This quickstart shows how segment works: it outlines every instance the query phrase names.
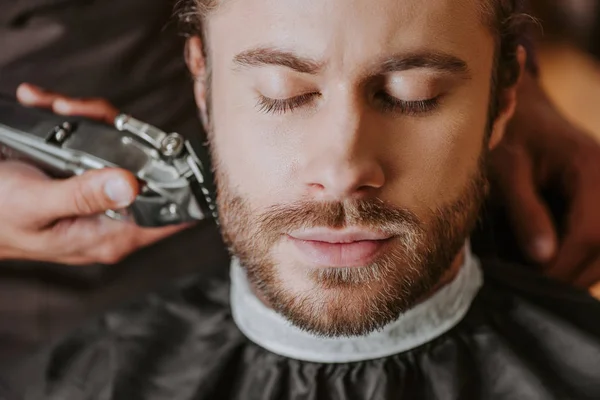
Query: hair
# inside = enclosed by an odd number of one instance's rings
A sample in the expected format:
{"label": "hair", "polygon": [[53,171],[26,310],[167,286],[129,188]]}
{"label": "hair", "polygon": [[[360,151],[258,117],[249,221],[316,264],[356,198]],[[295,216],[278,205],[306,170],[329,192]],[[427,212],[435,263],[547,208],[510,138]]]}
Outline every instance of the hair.
{"label": "hair", "polygon": [[[502,90],[513,86],[518,80],[520,73],[520,67],[517,57],[517,50],[519,45],[525,39],[527,22],[531,21],[530,17],[523,13],[523,0],[484,0],[480,5],[480,12],[484,22],[492,32],[495,40],[495,49],[494,69],[491,76],[490,111],[490,124],[495,120],[501,107],[499,94]],[[206,33],[203,22],[211,12],[221,5],[225,0],[178,0],[175,7],[175,13],[182,35],[189,37],[198,36],[202,39],[204,56],[208,55],[207,48]],[[210,69],[208,65],[208,76],[210,80]]]}
{"label": "hair", "polygon": [[488,130],[491,131],[494,122],[502,106],[499,94],[503,90],[512,86],[516,83],[520,75],[520,67],[517,56],[517,51],[520,44],[524,45],[527,40],[527,28],[532,18],[524,13],[523,0],[486,0],[482,6],[482,14],[484,21],[490,29],[495,40],[495,51],[494,68],[492,76],[489,111],[489,123]]}

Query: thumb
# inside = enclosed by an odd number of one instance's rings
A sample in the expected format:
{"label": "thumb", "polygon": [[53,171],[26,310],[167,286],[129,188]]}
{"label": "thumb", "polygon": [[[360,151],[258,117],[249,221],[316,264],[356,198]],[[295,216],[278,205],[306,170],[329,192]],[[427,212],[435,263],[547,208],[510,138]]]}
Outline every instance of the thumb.
{"label": "thumb", "polygon": [[554,256],[557,246],[557,241],[553,223],[549,211],[537,193],[532,193],[515,201],[511,202],[510,210],[513,225],[521,248],[533,261],[543,264],[549,262]]}
{"label": "thumb", "polygon": [[108,210],[125,208],[133,202],[139,190],[138,180],[129,172],[122,169],[104,169],[88,171],[81,175],[60,181],[49,181],[46,185],[44,193],[46,217],[55,220],[61,218],[88,216],[102,213]]}

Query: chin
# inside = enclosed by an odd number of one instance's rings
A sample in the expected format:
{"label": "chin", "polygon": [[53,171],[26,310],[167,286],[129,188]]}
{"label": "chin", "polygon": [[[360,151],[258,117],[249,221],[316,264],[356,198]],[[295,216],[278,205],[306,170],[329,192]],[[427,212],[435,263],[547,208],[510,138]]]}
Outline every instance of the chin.
{"label": "chin", "polygon": [[301,329],[322,337],[348,337],[363,336],[381,329],[398,318],[402,313],[411,308],[422,293],[417,287],[414,279],[404,276],[402,267],[392,270],[386,270],[376,264],[364,267],[332,268],[314,268],[298,267],[292,272],[278,271],[279,281],[268,292],[266,297],[275,310],[289,320],[292,324]]}
{"label": "chin", "polygon": [[389,323],[397,319],[401,311],[398,304],[390,304],[390,298],[386,298],[387,289],[382,285],[371,285],[360,287],[352,285],[346,285],[339,287],[324,287],[320,284],[315,284],[314,289],[307,293],[292,294],[278,311],[282,314],[293,324],[301,329],[322,337],[340,337],[363,336],[383,328]]}
{"label": "chin", "polygon": [[364,336],[383,328],[415,305],[431,291],[447,270],[449,263],[437,259],[427,260],[420,251],[412,251],[402,246],[391,246],[366,265],[347,267],[341,266],[329,267],[310,262],[287,249],[284,245],[274,247],[261,262],[247,261],[244,265],[262,300],[300,329],[325,337],[347,337]]}

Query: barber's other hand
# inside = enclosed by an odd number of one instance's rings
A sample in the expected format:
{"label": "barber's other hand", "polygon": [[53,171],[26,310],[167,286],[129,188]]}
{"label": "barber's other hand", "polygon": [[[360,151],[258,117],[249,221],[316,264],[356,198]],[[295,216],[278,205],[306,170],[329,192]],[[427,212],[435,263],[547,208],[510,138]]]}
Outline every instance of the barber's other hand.
{"label": "barber's other hand", "polygon": [[[139,191],[137,180],[129,171],[117,169],[105,169],[86,172],[82,175],[63,180],[51,179],[38,169],[20,162],[2,161],[0,167],[0,259],[25,259],[79,265],[95,263],[114,264],[134,251],[181,230],[183,226],[150,229],[140,228],[134,224],[112,220],[102,215],[107,210],[123,208],[132,203]],[[118,111],[104,100],[84,100],[71,99],[25,84],[19,87],[17,94],[19,101],[25,105],[48,108],[60,114],[84,116],[112,123]]]}
{"label": "barber's other hand", "polygon": [[[563,118],[551,103],[534,77],[528,76],[523,80],[519,95],[519,104],[514,118],[503,142],[492,154],[493,174],[509,210],[511,220],[522,248],[531,259],[541,265],[550,276],[586,289],[600,281],[600,145],[590,136],[576,128]],[[539,192],[549,186],[557,187],[567,202],[565,220],[561,221],[564,231],[559,239],[556,224]]]}

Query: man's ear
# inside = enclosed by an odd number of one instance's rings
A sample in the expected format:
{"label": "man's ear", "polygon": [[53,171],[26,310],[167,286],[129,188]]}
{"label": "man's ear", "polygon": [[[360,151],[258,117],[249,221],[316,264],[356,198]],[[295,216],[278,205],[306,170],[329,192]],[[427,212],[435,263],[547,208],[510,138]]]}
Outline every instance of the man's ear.
{"label": "man's ear", "polygon": [[193,36],[187,40],[185,54],[186,63],[194,79],[194,92],[197,105],[200,111],[200,115],[205,128],[208,128],[207,97],[207,72],[206,61],[204,56],[202,40],[197,36]]}
{"label": "man's ear", "polygon": [[507,127],[515,112],[518,101],[518,92],[523,76],[527,72],[525,68],[526,58],[527,57],[525,49],[520,45],[517,50],[517,60],[519,64],[519,77],[516,83],[511,86],[511,87],[503,89],[501,93],[499,93],[500,99],[500,109],[494,123],[489,142],[489,149],[492,150],[498,145],[504,136]]}

